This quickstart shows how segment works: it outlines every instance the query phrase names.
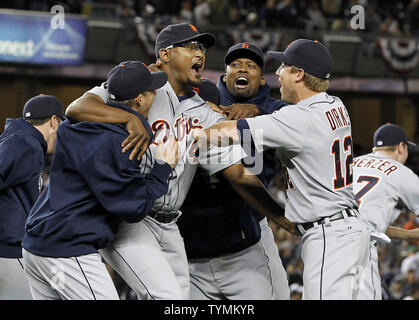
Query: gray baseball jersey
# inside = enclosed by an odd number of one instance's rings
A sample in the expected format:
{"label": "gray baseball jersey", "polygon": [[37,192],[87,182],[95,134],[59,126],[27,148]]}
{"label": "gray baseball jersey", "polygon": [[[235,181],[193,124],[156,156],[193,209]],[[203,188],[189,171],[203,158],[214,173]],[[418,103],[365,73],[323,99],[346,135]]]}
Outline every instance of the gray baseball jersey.
{"label": "gray baseball jersey", "polygon": [[[117,234],[113,245],[101,250],[101,254],[107,261],[124,279],[135,292],[140,299],[170,299],[189,298],[190,283],[187,259],[182,237],[176,224],[176,220],[170,223],[161,223],[147,216],[143,221]],[[184,201],[197,167],[200,163],[211,175],[241,160],[245,155],[240,146],[221,148],[212,148],[204,155],[197,156],[197,146],[192,135],[194,129],[208,127],[217,122],[225,119],[222,115],[213,112],[197,94],[180,101],[168,82],[166,85],[156,91],[156,95],[152,106],[149,112],[148,120],[155,135],[155,141],[149,148],[153,156],[158,142],[167,140],[170,134],[174,134],[179,144],[181,154],[179,161],[169,182],[169,189],[166,195],[155,201],[153,208],[160,211],[171,211],[178,210]],[[106,102],[108,94],[102,83],[102,87],[96,87],[89,91],[99,96]],[[148,160],[142,163],[146,172],[150,170],[154,160],[148,161],[149,157],[144,157]],[[149,232],[141,232],[143,225],[147,225],[147,230],[151,230],[154,237],[149,237]],[[147,256],[147,262],[142,261]],[[154,270],[151,274],[148,270]]]}
{"label": "gray baseball jersey", "polygon": [[[337,300],[356,299],[359,293],[359,271],[366,264],[370,235],[365,224],[358,217],[352,187],[352,152],[351,123],[346,108],[339,98],[330,96],[323,92],[301,101],[295,105],[286,106],[272,114],[246,119],[257,151],[262,151],[268,148],[275,148],[280,159],[284,166],[284,173],[287,185],[285,209],[285,215],[291,221],[298,223],[302,234],[302,244],[301,257],[304,264],[303,281],[304,286],[303,299],[333,299]],[[238,127],[246,134],[244,123],[239,123]],[[340,213],[342,218],[335,219],[329,218]],[[323,223],[318,222],[321,218],[325,218]],[[311,224],[300,225],[311,221]]]}
{"label": "gray baseball jersey", "polygon": [[361,215],[366,221],[371,230],[384,233],[397,217],[400,213],[394,209],[400,199],[412,212],[419,216],[419,178],[408,168],[401,163],[386,156],[380,152],[376,152],[361,156],[354,159],[353,176],[354,174],[354,184],[353,188],[356,201],[358,202]]}
{"label": "gray baseball jersey", "polygon": [[[221,148],[212,146],[205,155],[197,156],[197,146],[192,135],[193,130],[199,128],[206,128],[220,121],[226,120],[224,116],[211,110],[211,108],[196,93],[190,98],[180,101],[173,90],[170,84],[166,82],[166,85],[156,91],[156,95],[152,106],[149,112],[148,120],[155,136],[155,141],[149,146],[153,157],[157,146],[160,141],[166,142],[171,133],[174,135],[179,143],[180,151],[181,156],[177,165],[174,169],[174,173],[169,182],[169,189],[166,195],[156,200],[153,208],[157,210],[170,211],[178,210],[182,204],[185,198],[193,179],[198,164],[205,168],[211,175],[224,169],[239,161],[246,156],[246,155],[240,146],[233,146]],[[91,89],[88,93],[93,93],[99,96],[106,102],[109,95],[103,83],[102,86]],[[152,169],[153,161],[146,163],[146,172]]]}
{"label": "gray baseball jersey", "polygon": [[286,106],[269,115],[260,116],[246,120],[249,126],[257,151],[262,151],[269,148],[276,148],[277,154],[284,166],[284,170],[287,185],[285,210],[287,218],[292,222],[301,223],[316,221],[323,217],[329,216],[346,208],[356,208],[352,187],[352,152],[351,123],[347,110],[340,99],[324,93],[320,93],[291,106]]}

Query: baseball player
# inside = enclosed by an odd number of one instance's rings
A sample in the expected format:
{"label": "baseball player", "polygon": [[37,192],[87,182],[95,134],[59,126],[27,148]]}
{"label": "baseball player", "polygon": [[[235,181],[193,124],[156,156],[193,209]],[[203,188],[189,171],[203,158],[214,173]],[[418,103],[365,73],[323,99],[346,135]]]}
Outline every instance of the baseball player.
{"label": "baseball player", "polygon": [[[27,220],[25,237],[22,242],[25,273],[29,281],[32,294],[35,299],[98,300],[119,298],[111,278],[97,250],[107,246],[113,239],[121,220],[131,223],[137,222],[146,216],[156,199],[167,192],[169,176],[177,162],[178,150],[176,141],[171,137],[166,146],[160,145],[157,149],[151,171],[145,174],[143,166],[152,160],[147,153],[141,162],[128,160],[128,155],[119,152],[120,143],[127,137],[128,133],[123,125],[86,122],[76,123],[64,121],[59,128],[55,156],[51,163],[50,183],[35,204]],[[154,98],[155,90],[167,83],[167,76],[164,72],[151,73],[143,63],[138,61],[128,61],[115,66],[108,75],[107,84],[110,95],[109,105],[130,112],[140,118],[152,137],[146,118]]]}
{"label": "baseball player", "polygon": [[358,298],[360,272],[366,264],[370,234],[365,224],[359,217],[352,189],[352,152],[351,123],[347,110],[339,98],[326,94],[332,64],[332,60],[327,48],[317,41],[298,39],[290,44],[284,52],[267,52],[270,56],[283,62],[277,72],[281,82],[281,99],[290,104],[271,114],[237,121],[228,121],[217,124],[208,129],[194,132],[203,147],[208,143],[217,144],[221,141],[232,143],[250,143],[246,139],[251,133],[251,140],[258,152],[274,147],[284,167],[287,185],[287,198],[285,206],[285,215],[290,221],[295,222],[302,235],[302,258],[304,265],[303,281],[304,288],[303,299],[354,299]]}
{"label": "baseball player", "polygon": [[[266,192],[259,196],[258,192],[262,190],[256,177],[248,178],[244,176],[244,167],[238,163],[244,156],[241,148],[211,148],[208,153],[197,154],[197,146],[191,133],[198,128],[203,128],[224,120],[224,116],[213,111],[191,88],[200,84],[205,61],[205,51],[215,43],[214,35],[206,33],[199,33],[195,26],[183,23],[166,26],[159,34],[156,40],[155,52],[161,68],[168,76],[169,82],[156,92],[156,98],[150,111],[148,120],[155,135],[155,142],[165,141],[172,132],[180,145],[181,155],[180,160],[170,181],[168,192],[154,203],[152,212],[133,228],[121,227],[111,246],[100,252],[112,268],[118,272],[135,292],[140,299],[188,299],[190,284],[187,260],[183,241],[176,222],[181,214],[179,209],[187,193],[198,164],[204,166],[211,175],[221,170],[240,192],[246,193],[255,206],[260,205],[262,210],[276,210],[280,208]],[[98,119],[106,122],[110,118],[116,121],[126,119],[126,114],[113,108],[106,108],[103,104],[109,94],[103,85],[94,88],[82,97],[74,102],[67,111],[68,116],[79,121]],[[154,142],[150,147],[152,154],[155,148]],[[255,187],[255,191],[248,190]]]}
{"label": "baseball player", "polygon": [[[178,221],[180,232],[184,239],[186,252],[188,257],[191,282],[191,299],[289,299],[290,295],[286,273],[282,265],[274,239],[272,231],[268,225],[266,217],[251,208],[221,175],[209,177],[204,170],[198,170],[181,210],[183,214]],[[228,112],[228,118],[241,118],[246,115],[250,117],[260,113],[269,114],[285,105],[282,101],[273,99],[269,95],[270,88],[265,83],[263,77],[264,58],[262,50],[258,46],[247,43],[239,43],[229,48],[224,59],[226,66],[225,74],[220,77],[217,84],[221,103],[224,112]],[[275,173],[275,154],[273,150],[268,150],[264,153],[263,170],[257,177],[267,186]],[[248,104],[257,105],[255,112]]]}
{"label": "baseball player", "polygon": [[359,299],[368,299],[381,300],[381,281],[378,266],[377,246],[381,243],[389,242],[388,236],[394,239],[404,239],[408,240],[417,239],[417,230],[407,230],[391,226],[400,212],[393,210],[400,200],[415,214],[419,216],[419,177],[404,165],[408,156],[408,145],[415,146],[415,144],[407,140],[406,134],[403,128],[395,124],[385,124],[377,129],[373,136],[374,147],[372,153],[355,158],[353,167],[354,189],[355,198],[359,206],[359,211],[371,231],[371,243],[367,267],[364,270],[360,290]]}
{"label": "baseball player", "polygon": [[9,299],[17,300],[26,299],[32,299],[29,286],[24,276],[21,243],[24,233],[25,223],[30,210],[38,197],[42,186],[41,174],[44,168],[46,154],[52,154],[54,151],[58,127],[64,114],[61,103],[56,97],[47,95],[39,95],[30,99],[25,103],[23,111],[23,119],[7,119],[4,132],[0,137],[0,276],[0,300]]}

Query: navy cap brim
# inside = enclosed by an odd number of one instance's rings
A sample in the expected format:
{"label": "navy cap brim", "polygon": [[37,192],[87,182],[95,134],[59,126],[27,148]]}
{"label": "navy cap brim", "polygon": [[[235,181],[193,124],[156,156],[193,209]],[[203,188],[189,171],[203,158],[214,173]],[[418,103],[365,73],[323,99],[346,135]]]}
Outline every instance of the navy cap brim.
{"label": "navy cap brim", "polygon": [[258,55],[257,53],[252,50],[248,48],[239,48],[235,50],[234,50],[227,54],[224,58],[225,64],[228,65],[234,60],[238,58],[248,58],[255,62],[263,69],[264,63],[263,58]]}
{"label": "navy cap brim", "polygon": [[183,39],[180,41],[178,41],[175,43],[174,44],[182,43],[183,42],[194,40],[204,44],[206,48],[208,48],[212,47],[215,43],[215,36],[209,33],[200,33],[200,34],[190,37]]}
{"label": "navy cap brim", "polygon": [[285,62],[283,63],[291,65],[292,63],[286,59],[285,54],[284,52],[269,51],[268,50],[267,55],[281,62]]}
{"label": "navy cap brim", "polygon": [[152,80],[150,84],[147,88],[147,91],[152,91],[160,88],[165,85],[168,79],[168,77],[166,73],[164,72],[151,72],[151,78]]}

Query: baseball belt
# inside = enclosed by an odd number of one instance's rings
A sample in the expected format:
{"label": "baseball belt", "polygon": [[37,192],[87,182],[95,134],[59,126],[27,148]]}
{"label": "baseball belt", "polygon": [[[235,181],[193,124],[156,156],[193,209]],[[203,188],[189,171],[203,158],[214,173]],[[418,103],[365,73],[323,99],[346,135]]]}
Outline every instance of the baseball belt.
{"label": "baseball belt", "polygon": [[178,210],[172,211],[160,211],[154,210],[152,209],[149,214],[150,217],[161,223],[169,223],[176,219],[179,215],[179,211]]}
{"label": "baseball belt", "polygon": [[[314,222],[311,222],[298,224],[298,226],[301,226],[304,231],[305,232],[306,232],[313,227],[315,223],[319,224],[319,225],[327,223],[326,222],[326,218],[330,218],[329,219],[330,222],[342,219],[344,218],[344,214],[341,212],[345,211],[348,217],[357,217],[357,215],[354,211],[354,209],[346,209],[344,210],[339,212],[331,216],[322,218]],[[301,232],[300,228],[298,228],[300,232]]]}

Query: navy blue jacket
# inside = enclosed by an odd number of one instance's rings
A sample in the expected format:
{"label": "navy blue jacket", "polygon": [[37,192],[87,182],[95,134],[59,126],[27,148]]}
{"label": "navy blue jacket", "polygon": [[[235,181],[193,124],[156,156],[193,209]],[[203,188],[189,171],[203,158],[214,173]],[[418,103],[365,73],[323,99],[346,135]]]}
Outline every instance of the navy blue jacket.
{"label": "navy blue jacket", "polygon": [[47,149],[47,144],[41,132],[23,119],[7,119],[4,132],[0,137],[0,257],[7,258],[22,258],[21,242],[23,238],[26,219],[40,192],[40,176],[44,168],[45,160],[45,153]]}
{"label": "navy blue jacket", "polygon": [[[187,255],[189,259],[210,258],[237,252],[249,247],[260,240],[261,234],[259,222],[265,216],[253,210],[250,206],[231,186],[221,174],[215,177],[211,177],[202,169],[198,169],[181,210],[183,214],[178,221],[179,228],[184,240]],[[258,105],[262,114],[269,114],[281,108],[285,103],[279,100],[274,99],[269,96],[270,89],[268,85],[261,87],[257,95],[246,101],[240,102]],[[275,155],[274,150],[268,150],[264,152],[264,164],[262,172],[258,177],[266,187],[280,169],[275,166]],[[221,105],[230,105],[238,101],[230,94],[220,78],[217,84],[219,92]]]}
{"label": "navy blue jacket", "polygon": [[[22,244],[25,249],[37,255],[49,257],[73,257],[93,253],[106,246],[113,240],[118,224],[122,219],[128,222],[138,222],[148,214],[155,199],[165,194],[168,189],[168,178],[172,171],[170,165],[155,163],[149,174],[144,174],[139,161],[128,159],[129,153],[121,154],[121,143],[128,135],[125,125],[87,122],[72,123],[67,120],[61,124],[58,131],[56,148],[50,171],[50,183],[41,195],[31,211],[26,224],[26,231]],[[130,108],[119,105],[112,105],[135,114],[140,118],[152,137],[151,130],[146,120]],[[140,161],[149,161],[146,153]]]}

